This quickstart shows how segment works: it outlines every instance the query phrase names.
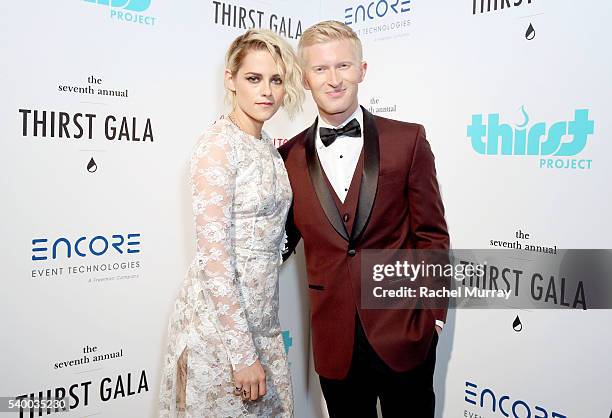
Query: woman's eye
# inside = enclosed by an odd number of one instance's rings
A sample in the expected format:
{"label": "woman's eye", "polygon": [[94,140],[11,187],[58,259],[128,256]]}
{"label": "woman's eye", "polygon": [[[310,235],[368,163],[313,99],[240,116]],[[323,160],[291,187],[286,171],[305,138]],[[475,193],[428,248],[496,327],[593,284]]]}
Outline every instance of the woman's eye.
{"label": "woman's eye", "polygon": [[254,76],[249,76],[251,77],[247,77],[247,80],[250,82],[254,83],[259,81],[259,78]]}
{"label": "woman's eye", "polygon": [[278,78],[274,78],[276,79],[272,79],[272,83],[279,85],[281,85],[283,83],[282,79]]}

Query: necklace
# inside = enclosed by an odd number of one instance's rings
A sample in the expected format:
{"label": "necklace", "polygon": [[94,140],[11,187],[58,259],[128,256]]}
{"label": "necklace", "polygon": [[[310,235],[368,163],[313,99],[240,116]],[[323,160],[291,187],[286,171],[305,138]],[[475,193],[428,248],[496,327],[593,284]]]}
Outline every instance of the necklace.
{"label": "necklace", "polygon": [[242,130],[237,122],[234,118],[230,112],[228,115],[229,120],[241,130]]}
{"label": "necklace", "polygon": [[241,131],[247,134],[248,135],[252,136],[257,139],[260,140],[261,138],[262,137],[258,138],[250,134],[240,126],[236,120],[232,115],[230,112],[228,115],[228,119]]}

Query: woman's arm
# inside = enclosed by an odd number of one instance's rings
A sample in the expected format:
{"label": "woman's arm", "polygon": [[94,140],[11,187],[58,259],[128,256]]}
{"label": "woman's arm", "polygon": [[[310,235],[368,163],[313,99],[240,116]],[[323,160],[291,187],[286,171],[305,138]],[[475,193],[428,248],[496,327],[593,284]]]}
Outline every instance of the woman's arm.
{"label": "woman's arm", "polygon": [[191,159],[191,170],[193,205],[196,227],[197,251],[197,264],[199,279],[214,305],[224,345],[229,353],[234,372],[255,364],[257,356],[237,287],[234,242],[234,217],[233,210],[236,181],[236,170],[232,146],[227,137],[220,133],[210,133],[201,138]]}

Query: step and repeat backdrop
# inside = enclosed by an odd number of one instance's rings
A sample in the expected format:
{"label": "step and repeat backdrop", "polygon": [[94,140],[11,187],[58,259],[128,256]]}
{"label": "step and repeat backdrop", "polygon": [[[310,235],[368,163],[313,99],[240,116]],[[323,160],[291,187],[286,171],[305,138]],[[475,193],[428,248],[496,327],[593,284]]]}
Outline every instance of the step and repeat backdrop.
{"label": "step and repeat backdrop", "polygon": [[[610,111],[612,57],[606,45],[612,34],[608,23],[612,15],[612,6],[606,1],[531,0],[375,1],[326,1],[325,13],[352,26],[362,39],[369,70],[360,92],[360,102],[381,116],[423,123],[433,150],[453,247],[464,249],[499,249],[503,243],[522,245],[524,259],[544,258],[548,249],[612,248],[612,224],[607,217],[612,205],[609,189],[612,127]],[[533,296],[541,309],[451,310],[439,344],[435,379],[438,417],[504,418],[569,417],[608,418],[612,409],[611,310],[580,310],[578,286],[557,274],[535,281]],[[531,276],[521,278],[521,287],[531,289]]]}
{"label": "step and repeat backdrop", "polygon": [[[362,39],[369,70],[360,90],[360,102],[376,115],[424,124],[434,153],[454,248],[491,249],[510,242],[524,246],[526,256],[550,249],[612,248],[610,179],[612,175],[610,106],[612,59],[608,46],[612,6],[603,0],[466,0],[262,1],[59,0],[0,3],[1,92],[0,115],[2,217],[0,255],[2,262],[0,397],[69,397],[71,417],[155,417],[168,316],[196,247],[187,173],[190,153],[200,133],[226,111],[222,78],[224,53],[231,40],[251,27],[271,28],[295,46],[304,30],[317,20],[336,19],[351,25]],[[560,296],[540,298],[547,309],[452,310],[439,343],[435,381],[438,417],[607,418],[612,408],[611,310],[565,308],[579,300],[579,290],[558,276],[546,277],[542,285]],[[326,417],[310,355],[303,255],[299,251],[281,273],[281,317],[293,378],[297,418]],[[265,127],[279,146],[311,123],[317,111],[309,98],[303,113],[291,122],[282,111]]]}
{"label": "step and repeat backdrop", "polygon": [[[1,83],[0,126],[2,181],[2,273],[4,290],[0,307],[2,342],[0,396],[46,397],[67,394],[71,409],[65,416],[157,417],[157,405],[168,318],[196,248],[187,168],[191,152],[200,134],[226,111],[223,86],[224,54],[231,41],[251,26],[273,29],[295,46],[302,31],[316,21],[318,10],[302,2],[253,2],[130,0],[94,1],[66,0],[62,1],[2,2],[0,6]],[[296,397],[296,415],[306,417],[306,389],[308,374],[308,346],[307,301],[302,295],[296,261],[284,271],[281,286],[283,336],[291,364]],[[292,122],[281,112],[266,129],[279,145],[305,127],[315,111],[307,105],[307,111]]]}

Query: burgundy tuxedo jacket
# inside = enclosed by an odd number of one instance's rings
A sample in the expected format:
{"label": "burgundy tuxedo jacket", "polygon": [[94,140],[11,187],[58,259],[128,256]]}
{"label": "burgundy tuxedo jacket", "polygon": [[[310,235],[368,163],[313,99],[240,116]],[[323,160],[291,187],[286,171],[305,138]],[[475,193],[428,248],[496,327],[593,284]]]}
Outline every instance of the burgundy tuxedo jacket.
{"label": "burgundy tuxedo jacket", "polygon": [[323,171],[315,149],[317,122],[279,148],[287,169],[294,196],[287,223],[290,251],[303,237],[308,277],[313,351],[317,374],[330,379],[344,379],[348,373],[352,357],[356,317],[357,313],[370,344],[383,361],[396,372],[408,371],[424,361],[432,342],[436,319],[445,320],[447,310],[411,309],[361,309],[360,252],[364,249],[449,249],[449,240],[443,206],[436,177],[434,160],[423,126],[375,116],[363,108],[363,149],[345,203],[340,202]]}

